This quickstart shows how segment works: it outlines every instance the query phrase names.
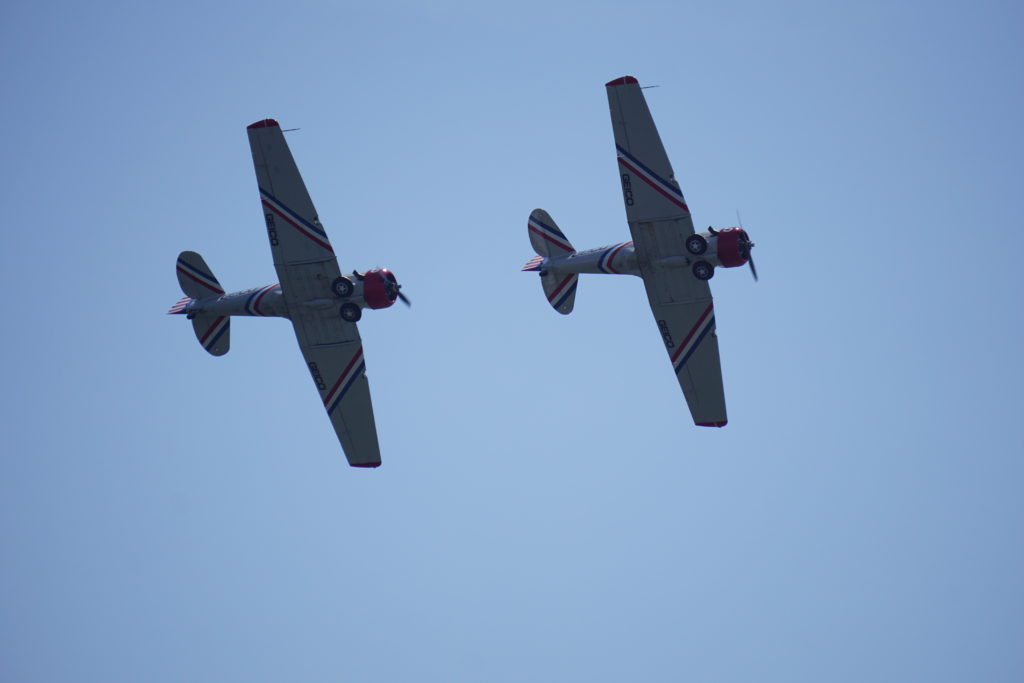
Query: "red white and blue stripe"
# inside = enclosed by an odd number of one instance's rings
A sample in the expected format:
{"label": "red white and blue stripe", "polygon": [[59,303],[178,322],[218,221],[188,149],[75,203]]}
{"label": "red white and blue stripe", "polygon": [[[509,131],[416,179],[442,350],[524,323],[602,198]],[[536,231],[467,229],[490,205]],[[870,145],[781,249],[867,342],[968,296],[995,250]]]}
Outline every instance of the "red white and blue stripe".
{"label": "red white and blue stripe", "polygon": [[555,226],[550,225],[532,216],[528,219],[528,230],[538,235],[558,248],[567,252],[573,252],[575,251],[561,230]]}
{"label": "red white and blue stripe", "polygon": [[226,316],[222,316],[215,319],[208,329],[199,339],[200,343],[207,351],[211,351],[229,328],[230,317]]}
{"label": "red white and blue stripe", "polygon": [[680,345],[675,351],[670,353],[671,362],[677,375],[681,372],[690,358],[704,339],[715,327],[715,322],[713,310],[713,303],[709,303],[706,308]]}
{"label": "red white and blue stripe", "polygon": [[328,414],[331,415],[354,384],[366,372],[361,344],[345,369],[331,388],[324,396],[323,401]]}
{"label": "red white and blue stripe", "polygon": [[286,206],[264,189],[260,188],[261,201],[264,206],[282,219],[302,234],[326,250],[333,254],[333,250],[330,244],[326,233],[323,228],[304,219],[297,213]]}
{"label": "red white and blue stripe", "polygon": [[690,212],[677,183],[664,179],[619,145],[616,145],[619,165],[642,179],[655,190],[688,213]]}
{"label": "red white and blue stripe", "polygon": [[602,272],[610,274],[621,274],[614,266],[614,261],[617,255],[627,246],[632,244],[632,240],[620,244],[609,247],[605,251],[601,256],[598,263],[598,267]]}
{"label": "red white and blue stripe", "polygon": [[184,297],[174,304],[168,312],[168,314],[181,314],[185,313],[188,305],[192,300],[189,296]]}
{"label": "red white and blue stripe", "polygon": [[538,255],[528,261],[522,269],[522,271],[537,271],[541,269],[541,266],[546,257]]}
{"label": "red white and blue stripe", "polygon": [[247,300],[245,306],[245,310],[249,315],[256,316],[267,316],[268,314],[261,311],[260,305],[265,295],[279,286],[278,284],[274,284],[265,287],[254,292]]}
{"label": "red white and blue stripe", "polygon": [[213,274],[203,270],[179,257],[177,261],[177,271],[181,274],[205,287],[215,294],[223,294],[224,291],[219,282],[213,275]]}
{"label": "red white and blue stripe", "polygon": [[574,294],[578,283],[578,275],[574,273],[569,275],[563,279],[553,291],[547,297],[550,304],[557,310],[561,308]]}

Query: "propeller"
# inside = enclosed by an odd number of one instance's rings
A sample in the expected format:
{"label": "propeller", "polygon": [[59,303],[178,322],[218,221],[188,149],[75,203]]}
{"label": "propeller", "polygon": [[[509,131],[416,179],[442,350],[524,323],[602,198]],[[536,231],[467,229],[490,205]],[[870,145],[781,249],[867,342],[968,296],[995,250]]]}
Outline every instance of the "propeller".
{"label": "propeller", "polygon": [[748,263],[750,267],[755,283],[758,279],[758,276],[750,250],[754,246],[754,243],[747,240],[747,255]]}
{"label": "propeller", "polygon": [[396,282],[388,282],[387,287],[389,296],[393,294],[392,299],[396,298],[402,301],[407,306],[411,307],[411,303],[407,296],[401,292],[402,285]]}
{"label": "propeller", "polygon": [[739,211],[737,208],[737,221],[745,237],[738,245],[740,253],[747,260],[755,282],[759,279],[757,273],[752,256],[752,248],[756,245],[750,239],[743,226]]}

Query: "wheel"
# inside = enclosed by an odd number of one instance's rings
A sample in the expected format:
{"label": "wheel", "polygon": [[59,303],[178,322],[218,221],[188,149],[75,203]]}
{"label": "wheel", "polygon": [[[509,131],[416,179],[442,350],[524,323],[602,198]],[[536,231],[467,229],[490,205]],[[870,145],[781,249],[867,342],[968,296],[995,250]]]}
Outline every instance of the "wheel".
{"label": "wheel", "polygon": [[686,248],[691,254],[698,255],[705,253],[707,246],[707,241],[701,234],[693,234],[685,241]]}
{"label": "wheel", "polygon": [[353,303],[344,303],[340,309],[340,315],[343,320],[350,322],[357,322],[361,317],[361,308],[357,305]]}
{"label": "wheel", "polygon": [[714,274],[714,267],[706,261],[698,261],[692,265],[692,269],[693,275],[698,279],[703,281],[710,280]]}
{"label": "wheel", "polygon": [[339,297],[345,298],[351,295],[354,290],[354,284],[347,278],[342,276],[335,279],[331,286],[333,293]]}

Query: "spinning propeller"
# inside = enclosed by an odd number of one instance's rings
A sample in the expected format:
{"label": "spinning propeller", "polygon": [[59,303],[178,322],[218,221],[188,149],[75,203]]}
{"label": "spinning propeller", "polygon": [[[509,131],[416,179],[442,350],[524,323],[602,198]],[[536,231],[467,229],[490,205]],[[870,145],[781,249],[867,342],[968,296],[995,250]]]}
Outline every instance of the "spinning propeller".
{"label": "spinning propeller", "polygon": [[411,307],[411,303],[407,296],[401,292],[402,285],[396,282],[388,281],[386,285],[387,294],[393,301],[396,297],[407,306]]}
{"label": "spinning propeller", "polygon": [[756,245],[750,239],[743,226],[739,211],[737,209],[737,221],[743,233],[743,237],[738,244],[740,254],[748,261],[754,280],[757,281],[758,277],[752,256],[751,250]]}
{"label": "spinning propeller", "polygon": [[[389,273],[389,277],[383,279],[384,285],[385,295],[393,302],[396,298],[400,300],[407,306],[411,307],[411,303],[407,296],[401,292],[402,285],[395,281],[393,274]],[[356,270],[352,270],[352,276],[361,281],[365,281],[365,274],[360,273]]]}

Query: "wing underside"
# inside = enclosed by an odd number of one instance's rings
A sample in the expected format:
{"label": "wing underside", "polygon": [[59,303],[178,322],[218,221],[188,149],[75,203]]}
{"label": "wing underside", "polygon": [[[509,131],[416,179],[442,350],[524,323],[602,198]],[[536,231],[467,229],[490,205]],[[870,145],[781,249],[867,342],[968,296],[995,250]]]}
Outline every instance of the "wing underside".
{"label": "wing underside", "polygon": [[350,465],[358,467],[378,467],[381,463],[381,459],[362,345],[357,333],[354,339],[330,344],[304,344],[297,324],[296,332],[300,339],[300,347],[325,409],[338,437]]}
{"label": "wing underside", "polygon": [[727,418],[716,331],[713,302],[708,300],[684,304],[652,304],[651,308],[668,352],[672,369],[683,392],[695,425],[721,427],[727,423]]}
{"label": "wing underside", "polygon": [[326,231],[322,225],[279,125],[271,118],[249,125],[248,134],[268,237],[283,296],[302,354],[350,465],[361,467],[375,467],[381,465],[381,459],[361,340],[356,324],[340,319],[340,301],[332,292],[332,284],[340,275],[340,268]]}
{"label": "wing underside", "polygon": [[330,286],[340,274],[340,268],[326,231],[321,223],[303,180],[278,123],[271,118],[248,126],[248,134],[267,233],[284,298],[290,309],[307,301],[331,296]]}
{"label": "wing underside", "polygon": [[712,297],[709,285],[693,275],[685,241],[694,231],[691,215],[638,82],[627,76],[607,83],[607,90],[624,202],[638,264],[652,311],[669,355],[673,370],[682,389],[695,424],[705,426],[724,426],[727,420]]}

